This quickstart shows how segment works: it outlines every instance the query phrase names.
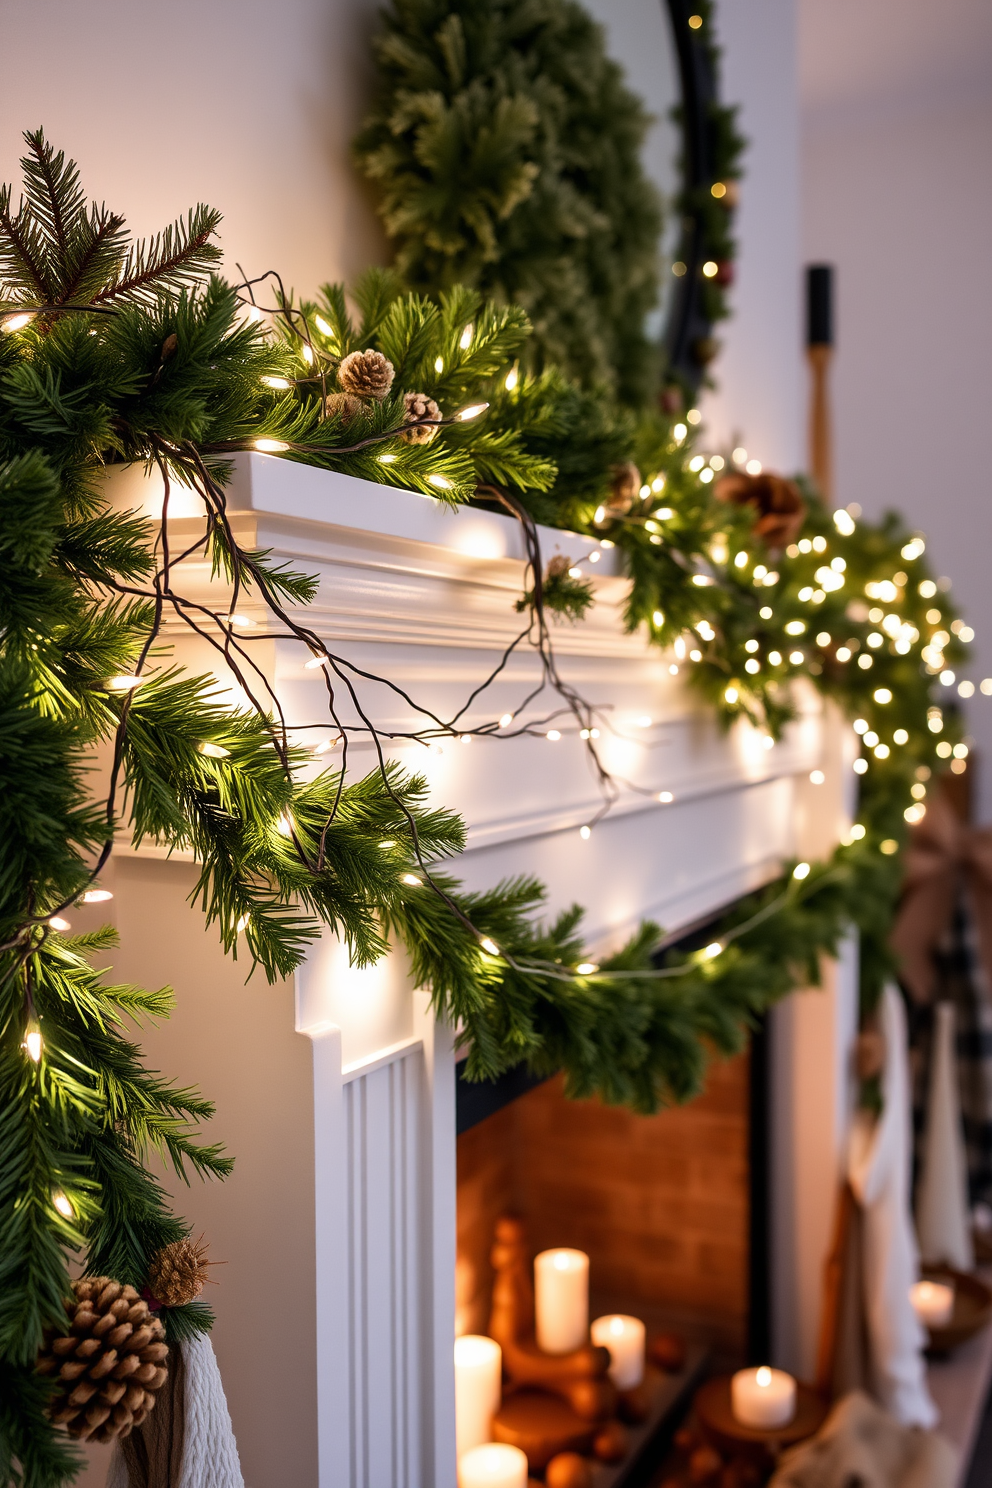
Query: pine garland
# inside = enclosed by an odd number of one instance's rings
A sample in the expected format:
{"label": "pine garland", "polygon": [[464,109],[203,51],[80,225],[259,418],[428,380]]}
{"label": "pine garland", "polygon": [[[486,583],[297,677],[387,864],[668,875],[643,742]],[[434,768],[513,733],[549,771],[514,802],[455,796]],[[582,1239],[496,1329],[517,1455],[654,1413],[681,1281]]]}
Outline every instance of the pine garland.
{"label": "pine garland", "polygon": [[[357,964],[372,962],[397,938],[441,1017],[464,1020],[471,1077],[490,1077],[524,1060],[538,1072],[564,1068],[569,1090],[649,1110],[698,1090],[708,1051],[738,1048],[750,1020],[799,981],[809,981],[852,920],[873,938],[867,975],[877,978],[885,955],[881,929],[894,894],[909,782],[949,751],[956,724],[929,704],[927,677],[955,655],[948,601],[931,593],[914,538],[831,518],[810,499],[807,533],[759,584],[749,509],[714,501],[684,428],[594,409],[558,374],[521,371],[527,318],[456,287],[437,305],[373,274],[359,289],[356,325],[338,287],[310,306],[277,295],[276,335],[244,312],[249,291],[206,278],[214,248],[202,235],[218,218],[203,208],[150,244],[131,246],[120,218],[85,207],[75,170],[38,135],[27,135],[26,198],[17,212],[0,198],[0,831],[0,1467],[3,1481],[47,1488],[74,1474],[72,1447],[44,1416],[47,1386],[32,1370],[45,1326],[63,1328],[69,1257],[81,1253],[87,1270],[141,1288],[154,1256],[189,1233],[146,1166],[157,1152],[182,1176],[225,1176],[231,1160],[195,1138],[210,1103],[144,1070],[128,1024],[167,1015],[171,993],[111,985],[93,966],[113,937],[66,934],[61,917],[98,876],[118,830],[193,851],[201,870],[195,895],[230,955],[243,951],[272,980],[289,975],[325,923],[345,937]],[[311,778],[311,755],[289,745],[280,717],[222,703],[212,682],[149,659],[164,611],[215,627],[235,665],[239,654],[222,615],[196,615],[153,550],[150,524],[106,505],[98,484],[106,461],[150,461],[202,491],[206,517],[203,550],[236,587],[249,586],[281,627],[320,648],[301,622],[314,582],[239,548],[223,511],[226,454],[261,444],[297,459],[419,489],[454,503],[477,493],[541,508],[623,546],[633,577],[628,619],[666,645],[694,629],[701,642],[690,674],[730,722],[744,709],[775,734],[789,713],[789,681],[804,674],[882,735],[896,714],[909,740],[871,758],[863,833],[806,874],[802,868],[734,910],[710,950],[654,964],[660,930],[646,924],[619,953],[594,969],[582,947],[577,908],[542,925],[543,887],[525,878],[473,896],[434,865],[462,848],[462,822],[427,802],[424,782],[388,764],[359,781],[332,769]],[[839,585],[802,599],[829,555],[811,547],[821,537],[847,565],[844,580],[901,617],[898,632],[841,603]],[[830,614],[831,641],[797,662],[774,663],[769,653],[790,620]],[[618,455],[650,472],[632,507],[598,511]],[[89,797],[85,763],[100,745],[114,754],[116,787],[102,806]],[[171,1338],[210,1325],[209,1311],[196,1301],[166,1312]],[[411,393],[437,402],[429,441],[409,441]],[[337,369],[356,350],[389,359],[392,379],[373,361],[345,389]],[[551,457],[586,428],[584,469]],[[840,638],[857,638],[872,670],[840,661]],[[760,674],[747,672],[749,629],[762,623]],[[896,695],[895,708],[873,697],[881,681]],[[340,391],[360,406],[328,404]]]}

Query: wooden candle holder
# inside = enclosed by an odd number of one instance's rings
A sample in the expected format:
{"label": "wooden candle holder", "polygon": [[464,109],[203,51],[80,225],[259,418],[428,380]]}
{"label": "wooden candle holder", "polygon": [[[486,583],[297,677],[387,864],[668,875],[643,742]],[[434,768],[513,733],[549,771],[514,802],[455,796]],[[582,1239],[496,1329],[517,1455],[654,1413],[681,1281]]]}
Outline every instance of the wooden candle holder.
{"label": "wooden candle holder", "polygon": [[619,1396],[608,1376],[610,1357],[608,1349],[589,1344],[565,1355],[548,1355],[539,1349],[534,1334],[534,1298],[525,1228],[519,1219],[506,1215],[497,1220],[491,1258],[495,1273],[488,1334],[501,1345],[505,1380],[503,1404],[493,1420],[494,1439],[519,1446],[527,1455],[531,1471],[541,1472],[558,1453],[592,1453],[605,1462],[619,1459],[626,1449],[626,1436],[616,1417]]}

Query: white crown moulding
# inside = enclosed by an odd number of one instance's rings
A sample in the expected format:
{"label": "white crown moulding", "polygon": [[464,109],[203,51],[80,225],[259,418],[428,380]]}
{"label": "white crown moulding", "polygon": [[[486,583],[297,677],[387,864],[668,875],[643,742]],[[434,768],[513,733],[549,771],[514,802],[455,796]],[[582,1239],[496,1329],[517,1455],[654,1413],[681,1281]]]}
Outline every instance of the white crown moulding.
{"label": "white crown moulding", "polygon": [[[627,790],[587,841],[578,835],[601,803],[584,749],[567,715],[548,723],[564,733],[557,743],[534,736],[442,741],[442,753],[399,740],[387,753],[427,776],[435,803],[457,809],[468,825],[468,849],[455,866],[470,888],[482,888],[508,873],[534,872],[549,884],[552,909],[577,901],[588,906],[588,932],[598,950],[616,943],[647,915],[671,931],[699,919],[775,875],[784,857],[825,853],[847,827],[852,785],[846,729],[833,726],[813,688],[798,689],[799,715],[773,750],[746,722],[724,734],[705,705],[670,667],[673,659],[622,627],[626,586],[616,551],[578,534],[540,527],[543,559],[562,552],[588,572],[597,601],[580,623],[552,622],[553,643],[565,677],[610,720],[597,743],[608,769],[651,794]],[[525,557],[520,524],[502,513],[446,507],[433,498],[256,453],[235,456],[227,506],[241,541],[320,578],[314,604],[294,611],[328,646],[365,669],[388,677],[442,717],[451,717],[523,626],[513,606],[523,589]],[[327,719],[322,673],[305,667],[311,656],[297,641],[277,636],[253,642],[254,653],[295,725],[316,725]],[[460,723],[467,730],[514,710],[540,672],[537,654],[524,644]],[[107,492],[114,504],[161,516],[162,484],[159,472],[133,466],[108,469]],[[424,725],[395,693],[362,682],[364,701],[382,732],[407,731]],[[226,592],[202,560],[182,564],[181,591],[220,610]],[[202,508],[194,492],[174,485],[169,500],[175,547],[198,530]],[[165,628],[180,661],[199,670],[216,667],[216,656],[172,623]],[[359,736],[348,748],[352,770],[373,769],[373,748]],[[275,632],[256,599],[246,595],[237,608],[267,632]],[[551,692],[527,716],[552,712],[562,702]],[[826,786],[809,785],[813,769],[825,770]],[[138,854],[165,855],[151,843]]]}

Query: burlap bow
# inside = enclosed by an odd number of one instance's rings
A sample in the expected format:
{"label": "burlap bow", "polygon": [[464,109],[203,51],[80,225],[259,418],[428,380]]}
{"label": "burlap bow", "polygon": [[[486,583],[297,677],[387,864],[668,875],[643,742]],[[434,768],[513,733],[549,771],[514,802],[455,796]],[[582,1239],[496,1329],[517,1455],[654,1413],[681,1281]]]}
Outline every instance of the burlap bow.
{"label": "burlap bow", "polygon": [[912,830],[906,855],[904,891],[890,943],[900,960],[900,977],[915,1000],[923,1004],[932,1000],[936,975],[934,954],[951,924],[958,890],[964,885],[970,898],[985,975],[992,981],[992,828],[973,829],[962,822],[946,799],[936,792],[921,823]]}

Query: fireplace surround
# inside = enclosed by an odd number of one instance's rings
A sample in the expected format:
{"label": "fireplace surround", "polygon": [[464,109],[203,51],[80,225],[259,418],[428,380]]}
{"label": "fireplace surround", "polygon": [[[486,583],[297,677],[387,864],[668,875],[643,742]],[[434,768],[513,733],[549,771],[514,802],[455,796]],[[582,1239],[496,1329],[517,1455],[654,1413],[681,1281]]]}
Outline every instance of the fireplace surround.
{"label": "fireplace surround", "polygon": [[[218,1296],[217,1348],[249,1479],[267,1449],[256,1423],[270,1407],[273,1369],[279,1372],[304,1482],[311,1446],[320,1488],[454,1488],[453,1360],[458,1222],[456,1171],[484,1167],[480,1126],[456,1141],[456,1031],[437,1025],[399,955],[359,972],[330,933],[321,938],[290,989],[250,990],[245,1005],[264,1007],[265,1040],[231,1026],[242,971],[225,969],[205,938],[191,945],[184,904],[191,866],[119,844],[115,911],[127,975],[150,982],[174,977],[169,964],[182,953],[195,975],[174,975],[181,998],[171,1035],[196,1057],[169,1061],[209,1092],[221,1088],[234,1153],[242,1130],[265,1130],[230,1062],[233,1047],[272,1072],[268,1121],[292,1150],[293,1181],[280,1186],[280,1157],[245,1153],[246,1175],[205,1199],[182,1191],[181,1206],[195,1224],[206,1214],[229,1262]],[[607,764],[641,786],[673,792],[671,805],[627,795],[585,842],[579,835],[597,800],[575,740],[480,740],[436,754],[408,746],[395,752],[404,765],[424,769],[436,800],[463,813],[469,844],[455,869],[473,890],[514,872],[535,872],[550,885],[552,913],[576,900],[587,905],[590,947],[605,953],[647,915],[675,934],[775,875],[783,857],[825,853],[847,825],[853,739],[810,689],[783,741],[770,751],[747,725],[721,735],[661,655],[622,628],[623,579],[604,549],[594,582],[597,602],[584,624],[555,630],[559,666],[569,679],[626,725]],[[490,1120],[523,1129],[543,1167],[503,1175],[492,1191],[529,1197],[535,1243],[582,1243],[593,1253],[594,1290],[639,1297],[674,1316],[692,1286],[696,1321],[727,1356],[745,1351],[748,1307],[747,1057],[715,1067],[701,1102],[648,1120],[592,1104],[563,1107],[556,1081],[537,1088]],[[452,711],[513,636],[525,554],[511,519],[471,509],[453,513],[422,497],[254,454],[237,457],[228,506],[241,539],[320,577],[309,623],[359,664],[387,674],[439,712]],[[831,1215],[801,1202],[810,1167],[834,1161],[831,1112],[840,1113],[852,982],[850,966],[780,1020],[772,1079],[781,1130],[770,1157],[782,1240],[775,1283],[786,1302],[817,1286]],[[258,1274],[241,1259],[270,1253],[269,1228],[299,1257],[265,1361],[248,1344]],[[293,722],[321,718],[320,683],[292,642],[278,638],[257,643],[254,653]],[[533,657],[517,655],[468,723],[512,710],[537,669]],[[457,1271],[457,1323],[482,1320],[486,1280],[478,1242]],[[109,476],[114,501],[154,512],[162,506],[157,480],[134,468]],[[595,1153],[601,1184],[594,1201],[571,1186],[581,1145]],[[543,529],[544,552],[578,558],[597,545],[591,540]],[[174,489],[169,512],[177,551],[200,519]],[[408,711],[380,692],[368,698],[381,727],[409,727]],[[214,655],[177,638],[177,659],[195,671],[214,667]],[[814,1051],[828,1100],[795,1073],[804,1049]],[[184,592],[219,597],[208,569],[190,563]],[[278,1197],[278,1215],[262,1218],[273,1197],[252,1187],[263,1169]],[[312,1088],[302,1077],[300,1034],[309,1042]],[[623,1234],[637,1265],[626,1263],[612,1233]],[[555,1227],[564,1208],[578,1227],[566,1234]],[[225,1013],[210,1011],[222,976]],[[676,1199],[681,1170],[690,1198]]]}

